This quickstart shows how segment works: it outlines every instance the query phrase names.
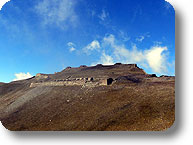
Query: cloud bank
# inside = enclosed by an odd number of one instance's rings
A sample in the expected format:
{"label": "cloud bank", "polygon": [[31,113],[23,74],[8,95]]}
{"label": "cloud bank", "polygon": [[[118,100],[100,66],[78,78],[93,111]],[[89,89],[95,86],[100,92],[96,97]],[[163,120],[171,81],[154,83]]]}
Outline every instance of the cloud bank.
{"label": "cloud bank", "polygon": [[103,38],[103,49],[107,48],[111,50],[111,53],[106,55],[105,50],[102,51],[101,56],[98,62],[96,63],[92,63],[92,65],[96,64],[100,64],[109,65],[116,63],[114,62],[129,63],[136,63],[143,67],[147,69],[149,69],[155,73],[161,74],[162,73],[167,73],[167,68],[168,64],[167,59],[167,51],[168,49],[165,45],[164,47],[156,45],[157,46],[153,46],[148,49],[142,50],[138,49],[136,45],[134,43],[132,47],[133,48],[128,48],[122,43],[116,39],[114,35],[111,34]]}
{"label": "cloud bank", "polygon": [[166,65],[167,67],[166,60],[166,54],[165,56],[164,51],[167,51],[167,47],[154,46],[154,48],[153,46],[150,50],[146,50],[145,55],[146,55],[146,59],[149,65],[154,72],[158,72],[159,73],[163,72],[167,72],[167,70]]}
{"label": "cloud bank", "polygon": [[113,58],[109,55],[108,55],[103,51],[102,55],[101,56],[99,61],[91,64],[91,66],[93,66],[97,64],[109,65],[113,65],[114,63]]}
{"label": "cloud bank", "polygon": [[15,81],[27,79],[32,77],[32,76],[29,72],[25,73],[24,73],[20,72],[22,73],[15,73],[14,76],[15,74],[15,79],[12,80]]}

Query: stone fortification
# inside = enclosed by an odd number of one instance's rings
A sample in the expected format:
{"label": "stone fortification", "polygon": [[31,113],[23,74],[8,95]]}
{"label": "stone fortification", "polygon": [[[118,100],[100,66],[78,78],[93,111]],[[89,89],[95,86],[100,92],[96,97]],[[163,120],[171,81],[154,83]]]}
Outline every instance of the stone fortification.
{"label": "stone fortification", "polygon": [[101,79],[87,78],[74,78],[71,80],[67,79],[61,80],[57,80],[45,82],[31,83],[30,87],[45,86],[69,86],[78,85],[92,87],[99,85],[110,85],[113,81],[113,79],[112,78],[104,79],[105,78]]}

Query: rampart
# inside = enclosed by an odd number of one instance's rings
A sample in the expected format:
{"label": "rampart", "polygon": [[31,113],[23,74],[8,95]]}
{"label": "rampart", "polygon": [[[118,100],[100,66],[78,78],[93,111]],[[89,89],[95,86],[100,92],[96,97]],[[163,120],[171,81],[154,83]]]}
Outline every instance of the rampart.
{"label": "rampart", "polygon": [[95,80],[92,78],[75,78],[72,80],[65,79],[63,80],[57,80],[45,82],[31,83],[30,87],[45,86],[72,86],[77,85],[84,86],[93,87],[99,85],[109,85],[111,84],[113,80],[112,78],[104,79],[95,79]]}

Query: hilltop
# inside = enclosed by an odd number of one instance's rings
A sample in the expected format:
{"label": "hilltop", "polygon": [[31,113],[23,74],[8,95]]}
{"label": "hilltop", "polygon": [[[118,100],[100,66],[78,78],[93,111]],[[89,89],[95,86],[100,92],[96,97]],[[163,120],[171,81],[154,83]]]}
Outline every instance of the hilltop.
{"label": "hilltop", "polygon": [[5,127],[10,130],[92,130],[164,130],[168,128],[173,124],[175,117],[175,77],[167,76],[158,77],[154,74],[148,74],[142,69],[135,64],[124,64],[118,63],[114,65],[105,66],[100,64],[95,66],[90,66],[90,67],[83,65],[79,67],[75,68],[68,67],[60,72],[53,74],[45,74],[39,73],[35,76],[26,80],[17,81],[0,85],[0,119]]}

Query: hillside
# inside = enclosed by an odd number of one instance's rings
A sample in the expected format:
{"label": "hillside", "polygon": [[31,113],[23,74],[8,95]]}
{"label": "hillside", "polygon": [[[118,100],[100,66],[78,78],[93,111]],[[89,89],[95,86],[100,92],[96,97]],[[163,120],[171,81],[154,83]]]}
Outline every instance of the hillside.
{"label": "hillside", "polygon": [[117,63],[117,64],[109,66],[98,65],[90,67],[82,66],[75,68],[68,67],[62,71],[54,74],[39,74],[29,79],[4,84],[0,84],[0,119],[5,127],[10,130],[51,130],[78,131],[82,130],[87,131],[109,131],[120,130],[124,131],[128,130],[132,131],[137,130],[141,130],[145,131],[152,130],[165,130],[171,126],[175,119],[175,77],[166,76],[158,77],[154,75],[146,74],[144,70],[140,68],[135,64],[123,64]]}
{"label": "hillside", "polygon": [[1,86],[5,83],[0,82],[0,86]]}

